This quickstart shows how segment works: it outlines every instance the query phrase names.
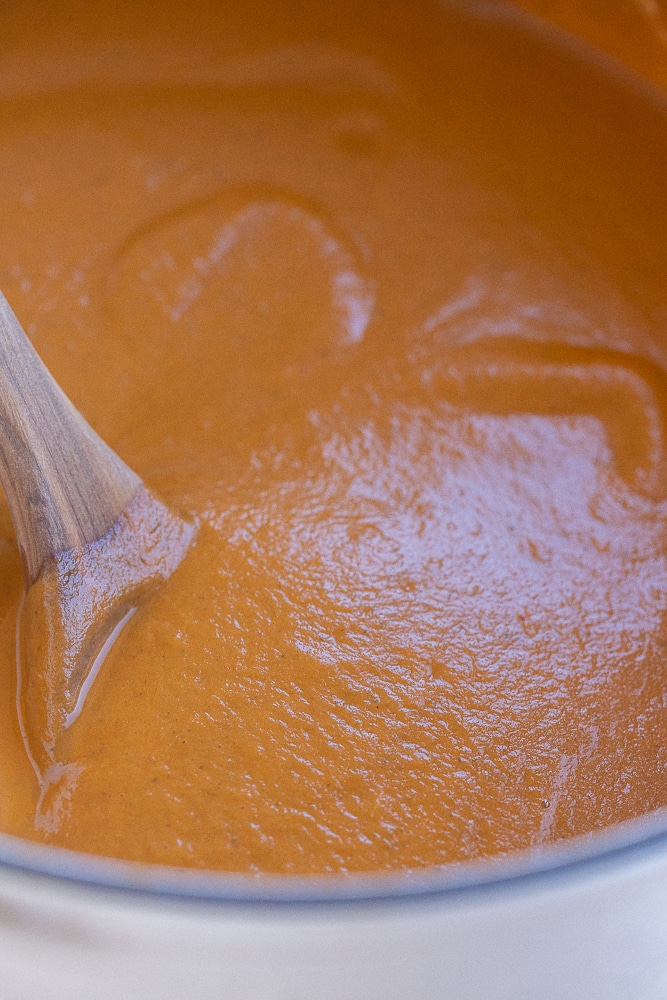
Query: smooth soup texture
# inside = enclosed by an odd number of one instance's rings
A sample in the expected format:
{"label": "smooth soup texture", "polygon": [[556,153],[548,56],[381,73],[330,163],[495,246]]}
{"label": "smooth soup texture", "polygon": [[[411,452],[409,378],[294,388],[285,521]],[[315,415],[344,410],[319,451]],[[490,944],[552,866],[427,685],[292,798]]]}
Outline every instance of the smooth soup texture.
{"label": "smooth soup texture", "polygon": [[405,4],[252,2],[109,6],[11,4],[0,44],[0,283],[39,352],[85,417],[157,494],[196,524],[197,540],[173,577],[129,620],[58,751],[69,782],[44,795],[26,756],[16,712],[15,625],[22,589],[20,562],[7,511],[0,511],[0,827],[10,833],[85,852],[178,865],[267,872],[348,872],[436,865],[542,845],[667,805],[667,454],[665,233],[667,118],[660,105],[611,72],[525,28],[506,4]]}

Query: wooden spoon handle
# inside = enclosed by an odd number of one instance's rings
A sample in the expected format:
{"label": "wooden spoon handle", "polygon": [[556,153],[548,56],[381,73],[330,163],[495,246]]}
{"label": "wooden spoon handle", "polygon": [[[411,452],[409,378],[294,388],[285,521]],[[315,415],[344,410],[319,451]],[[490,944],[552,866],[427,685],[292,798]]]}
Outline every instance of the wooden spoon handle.
{"label": "wooden spoon handle", "polygon": [[142,482],[97,435],[70,402],[39,358],[6,300],[0,292],[0,482],[6,496],[21,551],[27,587],[38,579],[45,562],[60,553],[100,539],[111,529],[136,493]]}

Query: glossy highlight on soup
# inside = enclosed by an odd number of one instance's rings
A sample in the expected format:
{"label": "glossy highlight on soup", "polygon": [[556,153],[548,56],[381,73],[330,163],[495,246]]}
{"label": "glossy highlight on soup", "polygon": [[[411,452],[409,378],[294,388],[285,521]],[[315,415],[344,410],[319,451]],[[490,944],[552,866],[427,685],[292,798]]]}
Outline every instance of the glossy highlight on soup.
{"label": "glossy highlight on soup", "polygon": [[69,0],[55,12],[47,5],[11,6],[0,64],[0,283],[39,352],[85,417],[157,495],[196,526],[196,540],[174,575],[127,621],[58,745],[56,762],[68,779],[42,795],[21,737],[16,704],[15,625],[22,592],[20,561],[6,508],[0,508],[0,826],[7,832],[80,851],[167,864],[247,872],[346,873],[439,865],[548,844],[667,805],[667,422],[664,257],[666,112],[626,80],[527,28],[507,4],[241,2],[221,4],[92,7]]}

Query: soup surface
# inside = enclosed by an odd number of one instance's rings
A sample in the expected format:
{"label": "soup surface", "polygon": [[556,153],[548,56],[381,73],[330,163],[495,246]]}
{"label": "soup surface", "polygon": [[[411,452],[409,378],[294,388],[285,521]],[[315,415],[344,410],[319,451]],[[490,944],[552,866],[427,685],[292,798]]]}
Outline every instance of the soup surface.
{"label": "soup surface", "polygon": [[157,494],[196,526],[196,540],[175,574],[127,623],[57,750],[68,780],[48,789],[29,764],[16,710],[15,627],[22,590],[20,562],[7,510],[0,508],[0,826],[10,833],[82,851],[178,865],[267,872],[351,872],[448,863],[545,844],[667,805],[667,415],[664,275],[667,123],[663,110],[619,77],[534,35],[502,4],[468,5],[240,1],[227,4],[93,5],[11,4],[0,44],[0,282],[45,363],[90,422]]}

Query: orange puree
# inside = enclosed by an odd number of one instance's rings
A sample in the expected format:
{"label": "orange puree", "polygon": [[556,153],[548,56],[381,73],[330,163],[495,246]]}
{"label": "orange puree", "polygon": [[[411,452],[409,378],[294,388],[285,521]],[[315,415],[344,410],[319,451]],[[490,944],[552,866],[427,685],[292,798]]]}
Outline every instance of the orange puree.
{"label": "orange puree", "polygon": [[585,56],[552,46],[504,4],[251,0],[163,4],[40,2],[8,5],[0,38],[0,283],[41,355],[86,418],[158,496],[197,525],[197,539],[178,569],[126,624],[58,745],[57,760],[68,780],[43,797],[26,754],[16,712],[15,625],[22,589],[19,558],[6,509],[0,510],[0,827],[10,833],[82,851],[171,864],[245,871],[346,872],[439,864],[546,844],[667,805],[667,514],[666,391],[667,118],[660,102]]}
{"label": "orange puree", "polygon": [[667,3],[663,0],[515,0],[518,6],[548,21],[562,30],[586,40],[662,88],[667,90]]}

